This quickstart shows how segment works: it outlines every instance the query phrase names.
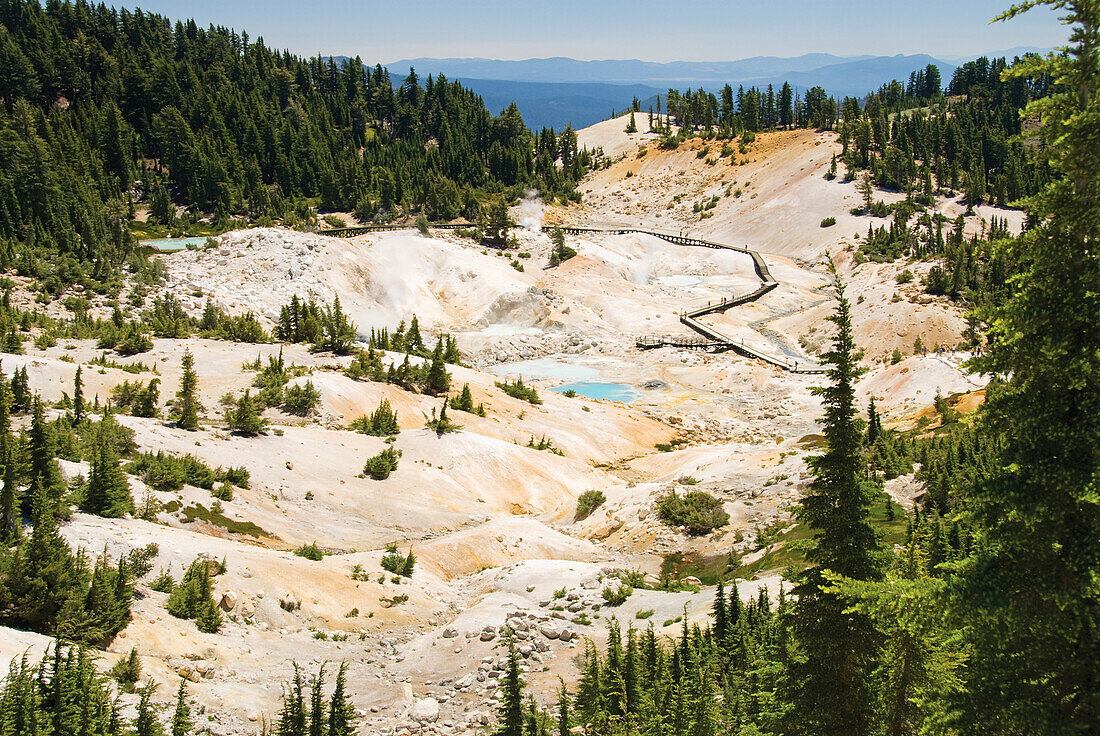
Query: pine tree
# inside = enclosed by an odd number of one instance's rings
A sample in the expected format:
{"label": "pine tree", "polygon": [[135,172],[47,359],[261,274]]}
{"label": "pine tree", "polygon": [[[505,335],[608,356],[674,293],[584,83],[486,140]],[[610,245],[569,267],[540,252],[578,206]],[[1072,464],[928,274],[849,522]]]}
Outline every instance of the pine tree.
{"label": "pine tree", "polygon": [[197,398],[198,377],[194,367],[194,359],[188,348],[182,356],[181,363],[182,374],[180,388],[176,394],[173,409],[173,413],[177,426],[186,430],[197,430],[199,426],[198,414],[202,411],[202,407]]}
{"label": "pine tree", "polygon": [[254,436],[263,432],[267,423],[259,414],[248,389],[244,393],[237,401],[234,408],[225,411],[225,417],[227,424],[231,430],[247,436]]}
{"label": "pine tree", "polygon": [[120,517],[125,514],[133,512],[133,502],[129,483],[120,466],[118,458],[110,442],[101,440],[93,456],[85,494],[80,506],[83,511],[105,517]]}
{"label": "pine tree", "polygon": [[435,396],[447,392],[450,387],[450,376],[446,369],[446,365],[443,358],[443,349],[441,341],[437,341],[432,357],[431,362],[425,382],[425,393]]}
{"label": "pine tree", "polygon": [[837,328],[831,349],[824,355],[830,385],[815,390],[825,405],[824,433],[827,447],[825,454],[808,459],[815,478],[795,513],[799,521],[815,531],[805,553],[811,566],[797,576],[792,621],[799,653],[791,668],[792,699],[787,732],[809,736],[859,736],[874,732],[873,701],[869,678],[876,661],[878,636],[867,616],[848,614],[846,601],[830,589],[828,573],[863,581],[881,579],[881,545],[867,518],[876,492],[864,478],[862,432],[857,414],[854,384],[861,372],[852,330],[849,303],[833,266],[838,307],[829,319]]}
{"label": "pine tree", "polygon": [[[28,482],[30,487],[40,489],[47,503],[51,504],[51,513],[57,510],[66,488],[56,460],[56,450],[52,435],[45,422],[42,402],[36,398],[33,403],[33,411],[32,420],[28,435],[28,451],[30,462]],[[25,495],[23,501],[23,513],[30,515],[33,510],[30,506],[35,500],[33,495]]]}
{"label": "pine tree", "polygon": [[195,618],[196,627],[201,631],[205,633],[217,633],[220,629],[223,623],[223,619],[217,606],[212,597],[209,597],[201,603]]}
{"label": "pine tree", "polygon": [[157,716],[156,708],[151,704],[150,700],[156,689],[156,684],[151,682],[141,689],[139,700],[136,707],[136,714],[133,732],[134,736],[164,736],[164,731]]}
{"label": "pine tree", "polygon": [[180,684],[177,693],[176,703],[171,722],[171,736],[190,736],[194,728],[194,724],[191,718],[191,709],[187,697],[186,680],[181,678]]}
{"label": "pine tree", "polygon": [[571,718],[570,709],[570,698],[563,679],[560,684],[558,702],[558,736],[571,736],[570,725]]}
{"label": "pine tree", "polygon": [[284,686],[282,705],[276,731],[277,736],[313,736],[308,733],[308,718],[304,695],[304,684],[302,675],[297,663],[294,663],[294,675],[289,685]]}
{"label": "pine tree", "polygon": [[56,504],[50,501],[40,483],[35,484],[30,495],[33,500],[32,531],[30,537],[19,546],[10,565],[7,585],[13,607],[9,620],[16,626],[44,632],[52,631],[69,599],[80,571],[73,561],[72,554],[60,535],[54,515]]}
{"label": "pine tree", "polygon": [[499,726],[495,732],[495,736],[524,736],[523,689],[524,685],[520,675],[519,659],[514,642],[509,635],[508,642],[509,651],[507,668],[503,679],[499,717]]}
{"label": "pine tree", "polygon": [[78,365],[75,375],[74,382],[74,390],[72,402],[73,404],[73,418],[74,424],[78,424],[82,423],[85,417],[85,404],[83,394],[82,367]]}
{"label": "pine tree", "polygon": [[730,624],[727,607],[727,600],[723,580],[719,578],[716,588],[713,608],[714,624],[713,629],[715,638],[719,646],[723,646],[729,634],[729,626]]}
{"label": "pine tree", "polygon": [[355,709],[346,692],[346,678],[347,666],[346,662],[342,662],[338,670],[334,687],[329,704],[326,736],[353,736],[356,731],[356,718]]}
{"label": "pine tree", "polygon": [[863,199],[864,208],[869,213],[874,203],[874,189],[872,185],[871,178],[869,174],[865,172],[861,180],[859,187],[860,192]]}
{"label": "pine tree", "polygon": [[637,126],[634,113],[635,112],[631,111],[628,123],[624,131],[629,134],[636,133],[637,131]]}
{"label": "pine tree", "polygon": [[3,467],[2,479],[3,487],[0,491],[0,543],[10,543],[20,536],[20,495],[18,485],[17,465],[13,450],[13,439],[10,424],[10,391],[4,375],[0,371],[0,463]]}

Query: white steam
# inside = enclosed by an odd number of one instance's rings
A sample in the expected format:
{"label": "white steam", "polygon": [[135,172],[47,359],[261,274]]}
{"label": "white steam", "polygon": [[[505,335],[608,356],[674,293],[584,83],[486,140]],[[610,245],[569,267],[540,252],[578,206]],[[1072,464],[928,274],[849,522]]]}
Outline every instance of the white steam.
{"label": "white steam", "polygon": [[519,205],[519,216],[518,221],[521,226],[526,229],[533,232],[540,232],[542,227],[544,206],[537,190],[533,189],[526,189],[524,192],[524,197]]}

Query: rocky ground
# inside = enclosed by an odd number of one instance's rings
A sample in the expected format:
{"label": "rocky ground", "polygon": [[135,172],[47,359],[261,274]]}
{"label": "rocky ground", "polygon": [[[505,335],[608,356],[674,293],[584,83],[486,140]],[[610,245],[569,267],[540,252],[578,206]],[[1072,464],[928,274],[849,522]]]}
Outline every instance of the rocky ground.
{"label": "rocky ground", "polygon": [[[311,673],[326,662],[347,661],[352,696],[367,734],[463,733],[490,720],[504,663],[502,631],[511,628],[536,697],[552,702],[560,676],[572,683],[585,639],[601,641],[609,618],[671,634],[687,619],[705,621],[713,593],[705,588],[673,593],[639,589],[620,606],[608,607],[602,592],[630,574],[654,579],[667,552],[759,556],[756,532],[786,519],[808,481],[804,460],[818,431],[819,404],[809,390],[821,377],[795,376],[735,355],[634,347],[639,336],[683,333],[679,310],[753,289],[757,282],[747,256],[679,246],[645,235],[571,237],[579,256],[549,270],[549,239],[538,231],[519,230],[520,249],[502,255],[449,233],[388,233],[342,239],[275,229],[257,229],[222,235],[214,247],[159,256],[167,273],[163,286],[197,315],[209,297],[234,314],[251,311],[269,326],[292,295],[340,300],[363,334],[417,316],[426,334],[454,333],[469,368],[452,368],[454,386],[469,385],[486,418],[455,412],[463,431],[437,437],[423,422],[439,401],[383,384],[354,382],[339,371],[347,359],[286,345],[282,351],[322,392],[322,409],[307,420],[269,412],[274,430],[252,440],[228,435],[215,419],[197,434],[180,431],[164,420],[123,417],[142,449],[192,454],[211,465],[246,466],[252,481],[212,517],[210,492],[187,486],[181,493],[154,493],[134,479],[134,497],[169,504],[152,520],[107,521],[78,513],[63,532],[77,546],[114,555],[155,541],[160,550],[153,566],[177,575],[199,555],[227,561],[216,586],[228,622],[219,634],[206,634],[164,612],[164,596],[141,583],[132,623],[104,654],[104,665],[136,646],[148,678],[163,684],[157,697],[168,700],[180,675],[190,680],[211,734],[259,733],[277,711],[280,688],[296,662]],[[585,206],[546,209],[547,220],[600,224],[620,220],[750,243],[764,254],[782,286],[755,304],[711,318],[722,330],[771,351],[811,358],[828,339],[825,317],[831,308],[822,256],[834,252],[848,281],[869,371],[859,384],[861,402],[874,396],[889,420],[911,426],[939,392],[962,393],[982,388],[954,353],[910,356],[917,335],[930,347],[957,344],[965,323],[951,304],[923,298],[915,284],[897,285],[898,267],[854,263],[849,248],[866,221],[847,214],[854,188],[822,179],[835,145],[827,135],[803,131],[762,136],[747,153],[709,165],[692,142],[679,151],[659,152],[646,134],[620,135],[610,122],[581,135],[623,159],[585,181]],[[102,399],[122,380],[161,378],[163,398],[176,392],[183,349],[195,353],[203,402],[212,414],[222,393],[243,391],[255,375],[241,366],[281,348],[191,339],[156,341],[141,373],[87,365],[99,353],[91,342],[75,340],[3,360],[5,373],[28,365],[34,389],[53,400],[70,390],[77,365],[84,363],[85,395]],[[690,537],[658,520],[654,504],[661,494],[703,488],[722,500],[732,522],[709,536]],[[400,468],[381,483],[361,477],[363,461],[384,446],[382,439],[345,431],[349,422],[373,410],[386,397],[398,412]],[[549,389],[574,382],[615,384],[634,393],[629,403],[565,396]],[[393,541],[419,559],[412,579],[394,578],[379,566],[383,547]],[[0,636],[0,657],[41,652],[45,638],[5,629]],[[494,383],[521,375],[544,400],[537,407],[505,395]],[[576,499],[588,490],[601,490],[608,500],[587,519],[575,520]],[[773,570],[740,586],[745,597],[782,584]],[[721,188],[713,216],[701,221],[691,202]],[[329,553],[318,563],[291,554],[293,548],[313,542]],[[909,478],[889,488],[905,504],[917,490]],[[549,439],[562,455],[525,446],[539,437]],[[907,355],[897,365],[885,359],[896,347]],[[826,214],[837,215],[836,228],[819,228]],[[67,476],[87,472],[81,464],[65,464]]]}

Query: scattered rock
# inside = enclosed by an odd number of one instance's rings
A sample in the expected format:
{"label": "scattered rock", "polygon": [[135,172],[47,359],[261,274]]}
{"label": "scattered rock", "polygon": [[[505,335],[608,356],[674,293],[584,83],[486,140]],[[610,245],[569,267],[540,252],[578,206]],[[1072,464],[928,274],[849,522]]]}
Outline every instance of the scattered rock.
{"label": "scattered rock", "polygon": [[412,706],[409,712],[409,717],[420,723],[428,722],[433,723],[437,721],[439,717],[439,702],[434,698],[428,697],[420,700]]}

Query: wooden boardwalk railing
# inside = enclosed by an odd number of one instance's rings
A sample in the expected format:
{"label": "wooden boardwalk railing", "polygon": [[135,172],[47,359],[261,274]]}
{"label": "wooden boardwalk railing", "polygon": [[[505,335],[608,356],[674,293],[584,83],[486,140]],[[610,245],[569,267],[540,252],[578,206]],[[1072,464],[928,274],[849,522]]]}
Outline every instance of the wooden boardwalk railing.
{"label": "wooden boardwalk railing", "polygon": [[[647,349],[664,346],[704,349],[728,349],[791,372],[803,374],[823,374],[825,369],[816,364],[787,356],[770,354],[744,344],[744,340],[735,340],[698,321],[699,317],[718,312],[755,301],[780,285],[773,277],[763,257],[757,252],[748,248],[644,228],[602,228],[569,226],[560,228],[564,233],[573,235],[596,234],[645,234],[679,245],[735,251],[749,256],[753,262],[755,272],[762,285],[748,294],[683,313],[680,322],[702,336],[703,340],[672,337],[644,337],[637,340],[637,347]],[[342,237],[392,230],[414,230],[416,226],[404,225],[369,225],[318,231],[323,235]],[[453,229],[474,227],[473,225],[445,223],[429,225],[434,229]],[[542,226],[544,232],[551,232],[555,226]]]}

